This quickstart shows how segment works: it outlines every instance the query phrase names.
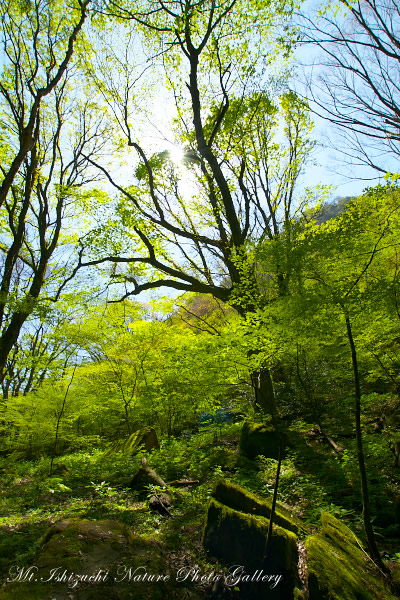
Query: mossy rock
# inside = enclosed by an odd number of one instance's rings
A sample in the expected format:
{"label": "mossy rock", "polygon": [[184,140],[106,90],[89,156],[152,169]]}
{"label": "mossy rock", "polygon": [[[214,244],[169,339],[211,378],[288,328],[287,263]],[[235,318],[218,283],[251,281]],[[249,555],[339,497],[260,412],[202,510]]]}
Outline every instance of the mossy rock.
{"label": "mossy rock", "polygon": [[309,600],[396,600],[385,584],[371,560],[362,548],[362,544],[349,528],[329,513],[324,512],[321,516],[321,532],[306,539],[309,596]]}
{"label": "mossy rock", "polygon": [[281,432],[279,433],[270,425],[263,424],[246,421],[243,425],[240,438],[239,453],[251,460],[253,460],[257,455],[262,455],[268,458],[278,459],[279,445],[281,442],[281,456],[284,457],[285,453],[285,448],[287,444],[287,435]]}
{"label": "mossy rock", "polygon": [[[183,590],[182,585],[177,583],[163,547],[157,541],[144,539],[132,533],[128,527],[116,521],[91,521],[71,519],[59,522],[52,526],[43,537],[35,561],[22,572],[22,580],[17,578],[0,590],[0,600],[50,600],[96,600],[103,597],[109,600],[162,600],[166,598],[178,600],[186,593],[194,600],[201,597],[193,588],[187,587]],[[15,568],[14,579],[19,574]]]}
{"label": "mossy rock", "polygon": [[[234,483],[221,479],[217,481],[211,495],[218,501],[223,504],[238,511],[257,516],[261,516],[269,519],[271,513],[272,499],[260,499],[254,494]],[[302,531],[306,532],[307,530],[305,526],[300,519],[295,516],[287,509],[278,503],[275,510],[274,523],[277,525],[295,533]]]}
{"label": "mossy rock", "polygon": [[67,476],[71,474],[70,470],[66,465],[59,463],[61,464],[58,464],[54,465],[52,472],[52,476],[60,475],[65,476]]}
{"label": "mossy rock", "polygon": [[[268,555],[265,557],[268,528],[269,523],[267,519],[242,513],[226,506],[214,499],[210,499],[203,537],[203,543],[206,550],[210,555],[225,564],[230,570],[241,567],[248,579],[242,577],[238,584],[241,598],[267,598],[271,600],[292,600],[294,596],[294,591],[297,581],[297,563],[298,557],[296,539],[294,533],[275,525],[268,550]],[[278,584],[271,588],[271,582],[256,580],[260,574],[267,576],[281,576]]]}
{"label": "mossy rock", "polygon": [[158,439],[155,429],[151,427],[143,427],[130,435],[128,439],[123,441],[119,440],[110,444],[108,448],[104,454],[104,458],[111,455],[116,452],[121,452],[133,456],[143,447],[147,452],[151,452],[154,449],[159,449],[160,445]]}
{"label": "mossy rock", "polygon": [[136,453],[143,446],[148,453],[154,449],[159,449],[160,445],[158,439],[157,434],[154,428],[150,427],[144,427],[131,435],[126,444],[126,451],[132,454]]}

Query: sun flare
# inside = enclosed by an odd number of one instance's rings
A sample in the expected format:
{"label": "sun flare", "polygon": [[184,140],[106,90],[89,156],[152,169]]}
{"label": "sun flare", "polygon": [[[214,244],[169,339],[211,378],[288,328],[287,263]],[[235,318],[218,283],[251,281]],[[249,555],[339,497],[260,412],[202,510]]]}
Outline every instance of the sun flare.
{"label": "sun flare", "polygon": [[178,165],[182,165],[184,154],[183,150],[180,148],[176,146],[172,146],[169,150],[169,154],[171,159],[174,164]]}

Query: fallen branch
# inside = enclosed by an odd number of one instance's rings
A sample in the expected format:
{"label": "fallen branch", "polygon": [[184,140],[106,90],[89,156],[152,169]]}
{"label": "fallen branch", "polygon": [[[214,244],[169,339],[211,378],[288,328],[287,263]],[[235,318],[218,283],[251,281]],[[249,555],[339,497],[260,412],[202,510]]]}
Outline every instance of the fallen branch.
{"label": "fallen branch", "polygon": [[187,486],[200,484],[200,481],[198,480],[176,480],[172,482],[167,483],[169,487],[183,487]]}
{"label": "fallen branch", "polygon": [[320,433],[327,442],[331,447],[337,454],[342,454],[340,453],[344,452],[344,448],[336,443],[330,436],[325,433],[321,427],[320,425],[319,428]]}
{"label": "fallen branch", "polygon": [[200,483],[196,481],[176,481],[171,484],[167,484],[158,474],[157,472],[148,465],[146,458],[142,458],[141,463],[141,467],[132,480],[129,487],[133,488],[145,481],[149,482],[153,485],[163,489],[166,491],[156,492],[149,498],[149,506],[151,509],[167,515],[172,516],[169,509],[174,500],[177,501],[182,497],[179,492],[169,493],[168,488],[173,487],[179,487],[179,485],[186,485]]}
{"label": "fallen branch", "polygon": [[155,492],[149,499],[149,507],[153,510],[158,512],[162,514],[166,514],[172,517],[169,507],[171,505],[172,497],[167,493],[163,493]]}

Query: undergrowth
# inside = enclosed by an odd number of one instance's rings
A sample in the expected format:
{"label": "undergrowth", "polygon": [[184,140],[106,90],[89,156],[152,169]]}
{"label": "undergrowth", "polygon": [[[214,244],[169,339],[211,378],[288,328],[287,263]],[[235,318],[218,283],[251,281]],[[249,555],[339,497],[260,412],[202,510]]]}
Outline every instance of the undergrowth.
{"label": "undergrowth", "polygon": [[[53,521],[70,518],[91,519],[116,519],[132,527],[136,534],[161,540],[172,553],[185,552],[199,560],[207,560],[201,549],[201,536],[207,502],[217,477],[225,477],[264,497],[270,497],[273,491],[277,461],[260,456],[253,462],[238,456],[238,445],[241,423],[226,425],[222,428],[206,428],[198,433],[162,440],[160,449],[146,455],[151,466],[168,482],[185,479],[198,480],[171,509],[172,519],[149,511],[146,502],[151,489],[130,489],[129,483],[139,468],[144,451],[132,457],[119,453],[105,456],[104,449],[86,450],[58,457],[50,477],[50,458],[42,457],[34,461],[0,459],[0,576],[3,581],[11,565],[32,563],[40,537]],[[317,527],[321,511],[326,510],[344,519],[356,529],[360,530],[360,506],[354,449],[351,441],[342,457],[338,457],[319,441],[307,442],[304,431],[299,431],[297,440],[282,462],[278,496],[278,501],[288,505],[312,527]],[[372,440],[367,440],[367,447],[375,461],[370,470],[370,477],[374,478],[380,469],[381,479],[371,492],[378,534],[384,529],[379,527],[379,511],[382,507],[377,496],[385,492],[389,499],[395,492],[396,478],[390,475],[390,469],[386,464],[386,472],[379,463],[379,453]],[[396,537],[399,531],[393,525],[393,538],[381,539],[386,542],[386,554],[396,559]]]}

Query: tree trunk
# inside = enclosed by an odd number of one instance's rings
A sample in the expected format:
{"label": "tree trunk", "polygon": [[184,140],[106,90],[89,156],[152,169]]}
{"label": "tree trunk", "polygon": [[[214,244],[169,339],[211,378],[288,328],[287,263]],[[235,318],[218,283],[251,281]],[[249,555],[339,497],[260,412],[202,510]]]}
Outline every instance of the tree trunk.
{"label": "tree trunk", "polygon": [[141,467],[137,474],[134,477],[131,482],[130,487],[134,487],[136,482],[144,477],[148,480],[153,484],[167,489],[167,484],[148,464],[147,460],[144,458],[142,458],[141,463]]}
{"label": "tree trunk", "polygon": [[[276,401],[270,369],[267,367],[260,366],[251,373],[251,381],[255,397],[255,408],[257,413],[271,416],[274,426],[277,422],[277,412]],[[244,306],[237,304],[232,304],[242,318],[245,319],[247,315],[255,312],[255,306],[251,304]],[[256,355],[260,352],[252,348],[247,355],[249,359],[252,356]]]}
{"label": "tree trunk", "polygon": [[255,371],[251,374],[251,379],[255,394],[256,408],[257,412],[262,412],[271,416],[273,421],[275,422],[277,417],[277,413],[275,397],[271,375],[270,370],[266,368],[262,368],[262,369]]}
{"label": "tree trunk", "polygon": [[356,350],[349,316],[345,310],[345,317],[348,339],[351,350],[354,381],[355,401],[355,418],[356,434],[357,454],[361,483],[361,494],[363,510],[363,523],[369,552],[371,557],[379,568],[385,573],[389,572],[382,560],[378,549],[371,521],[369,494],[364,454],[362,441],[361,418],[361,393],[359,373]]}
{"label": "tree trunk", "polygon": [[[131,482],[129,487],[134,488],[138,485],[137,484],[145,480],[156,486],[164,488],[164,492],[155,492],[154,495],[149,498],[149,507],[153,510],[171,516],[169,509],[173,501],[172,495],[167,490],[167,483],[159,476],[157,472],[152,469],[145,458],[142,458],[141,462],[142,466]],[[181,497],[180,492],[175,492],[176,496]]]}

